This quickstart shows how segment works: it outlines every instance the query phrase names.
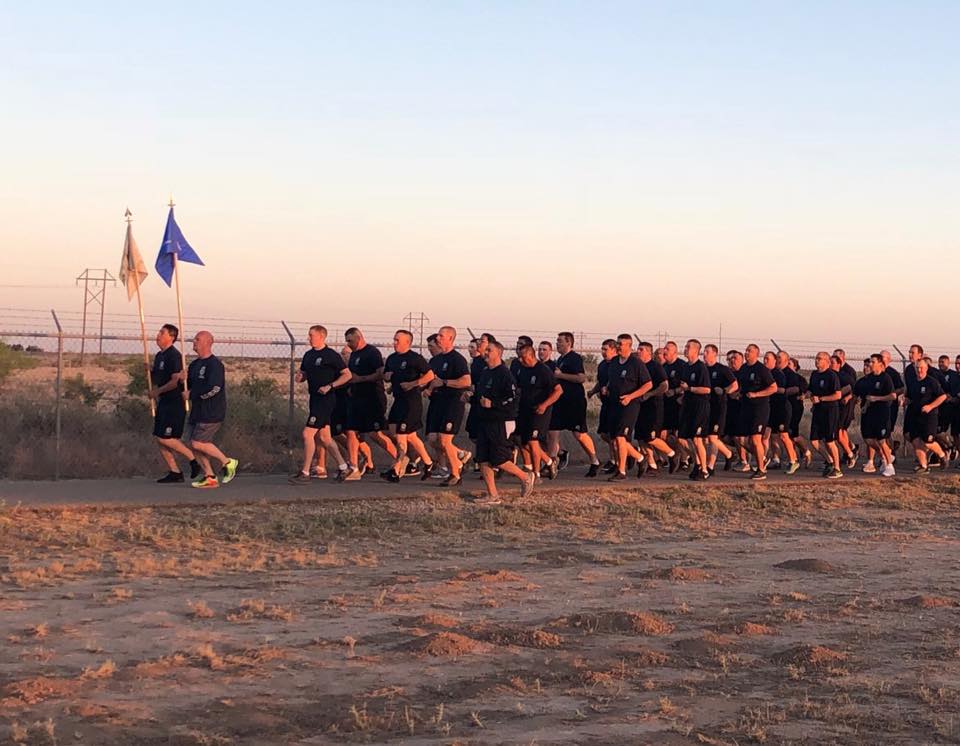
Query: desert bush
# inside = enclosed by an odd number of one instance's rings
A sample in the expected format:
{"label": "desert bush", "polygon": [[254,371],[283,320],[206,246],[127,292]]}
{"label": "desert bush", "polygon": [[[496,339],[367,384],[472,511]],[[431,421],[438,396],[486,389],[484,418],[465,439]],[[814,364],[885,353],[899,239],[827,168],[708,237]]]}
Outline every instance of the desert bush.
{"label": "desert bush", "polygon": [[0,341],[0,382],[1,384],[13,370],[34,367],[35,361],[22,352],[22,346],[18,345],[10,346]]}
{"label": "desert bush", "polygon": [[101,389],[96,388],[86,382],[82,373],[79,373],[74,376],[65,378],[63,392],[64,399],[69,400],[77,400],[88,406],[95,407],[103,397],[105,392]]}
{"label": "desert bush", "polygon": [[126,371],[130,379],[126,387],[126,393],[131,396],[145,396],[147,393],[147,384],[146,369],[144,363],[141,359],[134,358],[126,364]]}
{"label": "desert bush", "polygon": [[263,376],[259,376],[255,373],[251,372],[246,375],[239,383],[238,388],[240,394],[255,401],[268,401],[280,395],[280,389],[275,379]]}

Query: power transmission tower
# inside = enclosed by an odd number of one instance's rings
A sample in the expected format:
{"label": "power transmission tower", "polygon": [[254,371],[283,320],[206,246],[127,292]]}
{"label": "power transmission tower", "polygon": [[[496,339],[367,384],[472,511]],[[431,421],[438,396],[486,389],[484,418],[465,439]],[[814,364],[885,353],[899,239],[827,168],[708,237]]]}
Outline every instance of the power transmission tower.
{"label": "power transmission tower", "polygon": [[84,358],[88,311],[89,306],[99,304],[100,313],[99,330],[99,354],[103,355],[103,331],[105,307],[105,290],[108,282],[116,286],[116,279],[105,269],[93,269],[87,268],[75,279],[78,287],[82,281],[84,289],[84,302],[83,307],[80,363],[82,367]]}
{"label": "power transmission tower", "polygon": [[411,311],[402,319],[407,329],[413,334],[419,334],[418,352],[423,353],[424,343],[424,332],[425,324],[431,320],[422,312],[415,313]]}

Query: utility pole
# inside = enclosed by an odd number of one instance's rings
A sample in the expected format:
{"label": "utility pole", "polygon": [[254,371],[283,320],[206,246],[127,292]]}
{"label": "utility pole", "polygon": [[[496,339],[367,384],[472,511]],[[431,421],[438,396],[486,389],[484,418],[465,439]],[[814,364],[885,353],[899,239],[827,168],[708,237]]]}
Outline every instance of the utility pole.
{"label": "utility pole", "polygon": [[411,310],[403,319],[405,326],[412,334],[419,334],[418,352],[423,353],[424,345],[424,333],[425,323],[431,321],[422,311],[416,313]]}
{"label": "utility pole", "polygon": [[84,289],[84,299],[82,321],[82,329],[80,359],[80,363],[82,367],[84,359],[88,312],[89,306],[98,304],[100,310],[99,333],[99,354],[103,355],[103,331],[105,307],[105,290],[108,282],[116,286],[116,279],[105,269],[93,269],[87,268],[75,279],[78,287],[82,281]]}

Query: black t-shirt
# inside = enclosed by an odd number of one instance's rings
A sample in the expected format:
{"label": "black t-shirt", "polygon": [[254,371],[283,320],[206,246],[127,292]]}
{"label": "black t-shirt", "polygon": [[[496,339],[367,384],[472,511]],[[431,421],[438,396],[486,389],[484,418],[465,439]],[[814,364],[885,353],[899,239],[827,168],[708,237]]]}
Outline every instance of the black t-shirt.
{"label": "black t-shirt", "polygon": [[914,363],[909,363],[904,370],[903,378],[905,383],[905,387],[910,385],[911,381],[916,381],[917,379],[916,367],[915,367]]}
{"label": "black t-shirt", "polygon": [[619,397],[632,393],[650,380],[649,374],[645,365],[634,355],[630,355],[624,362],[619,356],[612,358],[608,370],[608,389],[612,401],[618,402]]}
{"label": "black t-shirt", "polygon": [[222,362],[213,354],[206,358],[198,358],[191,361],[188,367],[188,388],[190,393],[191,409],[189,420],[192,424],[221,422],[225,419],[226,411],[225,372]]}
{"label": "black t-shirt", "polygon": [[845,364],[836,372],[840,382],[841,389],[844,387],[849,387],[851,391],[856,382],[857,378],[855,370],[850,366]]}
{"label": "black t-shirt", "polygon": [[769,369],[774,382],[777,383],[778,391],[772,395],[771,400],[781,403],[786,401],[786,397],[785,390],[787,386],[786,381],[786,377],[782,369],[775,367],[773,369]]}
{"label": "black t-shirt", "polygon": [[948,390],[947,372],[940,369],[931,367],[928,371],[928,375],[932,375],[938,382],[944,392]]}
{"label": "black t-shirt", "polygon": [[[371,375],[384,366],[384,362],[379,349],[372,345],[368,344],[363,347],[350,353],[348,365],[351,373],[361,376]],[[355,398],[368,398],[372,397],[385,398],[383,379],[372,382],[354,383],[350,384],[351,395]]]}
{"label": "black t-shirt", "polygon": [[874,407],[889,408],[890,401],[876,402],[866,402],[866,396],[884,396],[894,392],[894,385],[889,375],[884,372],[879,374],[868,374],[863,376],[855,383],[853,391],[854,395],[860,398],[865,408],[869,409]]}
{"label": "black t-shirt", "polygon": [[949,370],[944,373],[946,384],[944,387],[944,392],[954,397],[960,393],[960,372],[953,370]]}
{"label": "black t-shirt", "polygon": [[787,394],[787,399],[792,403],[796,401],[800,395],[804,391],[805,383],[800,375],[789,367],[779,368],[784,380],[784,387],[788,389],[791,388],[798,388],[798,393]]}
{"label": "black t-shirt", "polygon": [[710,382],[711,392],[711,406],[717,406],[726,401],[727,395],[725,392],[719,395],[713,390],[718,387],[727,389],[736,379],[732,370],[727,366],[721,363],[717,363],[707,367]]}
{"label": "black t-shirt", "polygon": [[830,368],[824,371],[815,370],[811,374],[809,385],[809,391],[811,396],[822,397],[831,395],[841,390],[841,383],[838,374]]}
{"label": "black t-shirt", "polygon": [[484,367],[475,384],[477,396],[491,399],[491,408],[478,407],[479,416],[482,420],[493,422],[515,420],[517,411],[518,400],[515,382],[506,365],[500,364],[493,368]]}
{"label": "black t-shirt", "polygon": [[[649,362],[644,363],[650,380],[652,385],[651,391],[657,389],[663,382],[667,380],[667,375],[662,365],[653,357]],[[650,398],[663,397],[662,392]]]}
{"label": "black t-shirt", "polygon": [[411,350],[401,353],[394,352],[388,356],[384,365],[384,374],[390,373],[391,394],[396,398],[421,395],[420,389],[415,388],[405,391],[401,388],[401,384],[416,381],[426,373],[429,369],[427,362],[420,354]]}
{"label": "black t-shirt", "polygon": [[[151,372],[153,386],[159,388],[169,383],[173,375],[182,371],[183,359],[181,353],[172,345],[167,348],[156,353]],[[176,405],[182,406],[183,383],[179,382],[176,388],[159,395],[158,400],[158,406]]]}
{"label": "black t-shirt", "polygon": [[[430,368],[438,379],[446,381],[458,379],[471,373],[465,357],[455,350],[444,353],[440,353],[430,360]],[[450,388],[443,386],[434,390],[432,395],[433,401],[452,400],[457,399],[464,393],[462,389]]]}
{"label": "black t-shirt", "polygon": [[553,373],[544,363],[537,361],[532,367],[521,366],[516,381],[517,388],[519,392],[519,402],[521,410],[530,410],[542,404],[552,393],[556,383]]}
{"label": "black t-shirt", "polygon": [[[570,351],[560,356],[556,362],[556,371],[568,375],[576,375],[585,373],[583,360],[580,354],[574,351]],[[584,397],[584,389],[582,384],[564,380],[560,380],[559,383],[563,391],[563,397],[568,400],[581,399]]]}
{"label": "black t-shirt", "polygon": [[308,391],[311,397],[323,396],[319,393],[319,387],[331,385],[339,376],[346,366],[340,354],[328,346],[318,349],[312,348],[305,353],[301,361],[300,370],[306,379]]}
{"label": "black t-shirt", "polygon": [[908,381],[906,394],[912,405],[919,406],[923,406],[931,403],[943,393],[942,388],[937,380],[928,374],[924,379],[916,379]]}
{"label": "black t-shirt", "polygon": [[[691,363],[687,363],[684,373],[684,381],[690,387],[711,387],[710,376],[707,366],[703,361],[698,359]],[[698,394],[689,390],[685,392],[685,396],[698,397],[705,398],[711,395],[708,393],[702,394]]]}
{"label": "black t-shirt", "polygon": [[886,366],[884,371],[890,378],[893,384],[895,390],[904,388],[904,383],[903,378],[897,370],[891,366]]}
{"label": "black t-shirt", "polygon": [[509,367],[509,372],[516,380],[516,376],[522,366],[522,365],[518,357],[511,360]]}
{"label": "black t-shirt", "polygon": [[744,363],[736,374],[739,386],[743,396],[743,401],[752,401],[745,398],[746,393],[756,393],[764,390],[774,383],[773,377],[770,371],[760,360],[751,365]]}
{"label": "black t-shirt", "polygon": [[552,358],[545,361],[541,361],[551,372],[555,372],[557,368],[557,362]]}
{"label": "black t-shirt", "polygon": [[[597,390],[602,390],[602,388],[608,386],[609,380],[609,370],[610,362],[606,360],[602,360],[598,363],[597,372],[597,381],[599,389]],[[601,393],[600,396],[602,402],[605,402],[609,400],[609,394],[605,395]]]}
{"label": "black t-shirt", "polygon": [[680,358],[678,358],[671,363],[666,361],[662,366],[665,372],[669,387],[672,390],[677,388],[684,379],[687,362]]}
{"label": "black t-shirt", "polygon": [[476,387],[482,373],[487,369],[487,365],[483,355],[478,355],[470,359],[469,367],[471,382],[474,388],[474,390],[471,396],[471,402],[476,402],[477,398]]}

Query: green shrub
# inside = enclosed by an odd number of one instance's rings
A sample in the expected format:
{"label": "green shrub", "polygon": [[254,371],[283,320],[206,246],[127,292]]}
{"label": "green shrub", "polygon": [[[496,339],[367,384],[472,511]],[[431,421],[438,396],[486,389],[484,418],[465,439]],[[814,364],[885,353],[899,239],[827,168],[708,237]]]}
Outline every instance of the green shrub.
{"label": "green shrub", "polygon": [[272,378],[259,376],[255,373],[250,373],[242,379],[237,388],[240,394],[258,402],[271,400],[279,396],[280,392],[279,384]]}
{"label": "green shrub", "polygon": [[86,383],[82,373],[79,373],[72,377],[68,377],[64,379],[63,397],[67,400],[77,400],[88,406],[96,406],[103,397],[105,392]]}
{"label": "green shrub", "polygon": [[133,359],[128,362],[126,366],[126,370],[130,379],[126,387],[126,393],[131,396],[146,396],[147,392],[147,382],[146,369],[143,361],[138,359]]}
{"label": "green shrub", "polygon": [[0,341],[0,383],[2,383],[13,370],[33,367],[37,362],[21,351],[22,347],[18,345],[12,347]]}

